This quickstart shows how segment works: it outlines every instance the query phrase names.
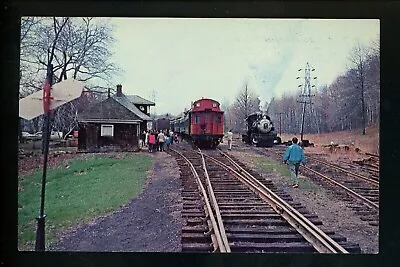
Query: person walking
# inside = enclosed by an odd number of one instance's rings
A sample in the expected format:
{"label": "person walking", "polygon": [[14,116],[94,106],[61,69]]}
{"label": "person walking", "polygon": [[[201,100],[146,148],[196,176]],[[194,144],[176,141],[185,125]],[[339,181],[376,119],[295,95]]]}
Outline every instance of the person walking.
{"label": "person walking", "polygon": [[149,151],[151,154],[154,150],[154,147],[156,142],[156,138],[154,134],[151,132],[149,132],[148,139]]}
{"label": "person walking", "polygon": [[169,140],[170,138],[169,142],[171,146],[173,143],[174,137],[174,133],[171,129],[169,132]]}
{"label": "person walking", "polygon": [[147,147],[148,144],[150,131],[149,129],[145,134],[145,144]]}
{"label": "person walking", "polygon": [[159,147],[158,134],[160,133],[159,129],[158,131],[155,131],[153,132],[155,137],[155,143],[153,147],[154,149],[152,150],[156,151],[159,151]]}
{"label": "person walking", "polygon": [[160,131],[157,137],[157,140],[159,144],[159,151],[164,151],[164,145],[166,137],[165,136],[163,132],[164,131]]}
{"label": "person walking", "polygon": [[143,131],[141,135],[140,134],[140,139],[142,149],[144,146],[145,148],[145,141],[146,135],[146,131]]}
{"label": "person walking", "polygon": [[171,141],[170,136],[168,132],[166,135],[166,140],[164,145],[168,148],[166,149],[169,150],[171,144],[170,139]]}
{"label": "person walking", "polygon": [[228,146],[228,150],[231,150],[232,146],[233,134],[232,129],[230,129],[227,134]]}
{"label": "person walking", "polygon": [[292,145],[291,145],[287,148],[283,157],[283,161],[284,163],[289,165],[289,167],[291,174],[291,178],[293,182],[293,187],[296,188],[299,186],[298,183],[297,178],[300,164],[301,162],[304,166],[307,162],[307,160],[304,153],[303,149],[297,144],[298,140],[295,136],[292,139]]}

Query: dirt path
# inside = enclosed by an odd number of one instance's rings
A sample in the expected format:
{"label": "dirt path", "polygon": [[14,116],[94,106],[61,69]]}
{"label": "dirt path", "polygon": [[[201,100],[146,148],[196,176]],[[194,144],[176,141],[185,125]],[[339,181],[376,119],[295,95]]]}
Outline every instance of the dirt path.
{"label": "dirt path", "polygon": [[123,251],[146,252],[176,252],[181,251],[181,201],[179,172],[175,161],[168,153],[159,152],[153,154],[153,167],[148,175],[147,182],[143,191],[139,196],[123,207],[109,215],[98,218],[88,223],[72,229],[68,233],[60,234],[59,242],[50,246],[49,250],[56,251]]}

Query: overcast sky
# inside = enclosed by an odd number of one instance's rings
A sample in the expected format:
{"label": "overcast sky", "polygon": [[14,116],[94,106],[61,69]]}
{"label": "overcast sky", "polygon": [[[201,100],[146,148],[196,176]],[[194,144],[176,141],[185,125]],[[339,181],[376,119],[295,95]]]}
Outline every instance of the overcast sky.
{"label": "overcast sky", "polygon": [[111,22],[115,25],[115,49],[114,60],[124,71],[116,83],[121,83],[125,94],[137,94],[152,101],[155,94],[156,112],[178,114],[193,101],[203,97],[212,98],[223,103],[233,103],[239,91],[248,83],[250,90],[259,95],[262,101],[269,101],[273,96],[278,97],[284,92],[294,92],[300,83],[295,77],[305,75],[298,72],[299,67],[304,69],[307,62],[314,67],[318,85],[331,83],[339,75],[345,72],[350,65],[348,58],[350,51],[358,42],[368,44],[380,37],[379,20],[355,20],[263,19],[210,19],[142,18],[112,18]]}

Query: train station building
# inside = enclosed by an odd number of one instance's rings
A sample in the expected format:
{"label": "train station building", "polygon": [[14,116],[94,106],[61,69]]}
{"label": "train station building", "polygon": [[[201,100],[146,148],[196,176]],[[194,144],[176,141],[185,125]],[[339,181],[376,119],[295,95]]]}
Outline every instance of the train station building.
{"label": "train station building", "polygon": [[147,122],[152,120],[150,117],[150,106],[156,106],[154,102],[145,99],[137,95],[125,95],[122,91],[122,85],[117,85],[117,89],[116,94],[112,95],[109,94],[108,98],[94,105],[78,115],[79,134],[78,137],[78,150],[90,152],[111,151],[134,151],[138,150],[139,136],[141,132],[147,130]]}

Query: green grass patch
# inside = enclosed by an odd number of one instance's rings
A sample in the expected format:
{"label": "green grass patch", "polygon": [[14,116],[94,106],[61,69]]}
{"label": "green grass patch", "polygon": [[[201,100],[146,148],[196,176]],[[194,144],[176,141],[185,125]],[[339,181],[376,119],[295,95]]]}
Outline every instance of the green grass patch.
{"label": "green grass patch", "polygon": [[[57,232],[64,228],[81,223],[116,209],[125,204],[134,197],[140,194],[145,183],[146,173],[151,167],[151,157],[146,155],[126,154],[120,159],[107,157],[107,155],[97,155],[92,158],[84,160],[74,160],[69,163],[69,168],[62,166],[48,170],[47,175],[45,202],[46,226],[46,247],[54,240]],[[36,225],[36,218],[39,214],[42,171],[39,170],[19,178],[18,207],[18,246],[20,250],[31,250],[35,241]]]}
{"label": "green grass patch", "polygon": [[256,158],[256,160],[255,162],[257,167],[263,170],[268,171],[272,171],[280,173],[282,175],[290,178],[290,172],[287,166],[288,165],[283,165],[275,159],[266,157],[259,157],[261,158]]}
{"label": "green grass patch", "polygon": [[310,180],[309,179],[311,178],[299,178],[298,176],[298,183],[300,188],[305,189],[312,189],[314,190],[315,188]]}
{"label": "green grass patch", "polygon": [[[261,158],[256,158],[255,162],[257,167],[263,170],[268,171],[277,172],[283,176],[287,177],[287,178],[291,179],[290,171],[288,165],[285,165],[276,160],[272,158],[264,157],[259,157]],[[300,188],[307,189],[314,189],[313,185],[308,178],[299,178],[298,176],[298,183]]]}

